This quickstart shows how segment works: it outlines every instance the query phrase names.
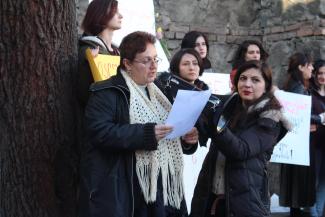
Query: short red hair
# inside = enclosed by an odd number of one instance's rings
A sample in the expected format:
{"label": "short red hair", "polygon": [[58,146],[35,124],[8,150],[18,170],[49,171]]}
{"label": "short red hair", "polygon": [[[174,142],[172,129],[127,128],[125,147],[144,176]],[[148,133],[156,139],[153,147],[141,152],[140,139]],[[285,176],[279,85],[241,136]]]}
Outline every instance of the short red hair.
{"label": "short red hair", "polygon": [[82,23],[82,27],[84,31],[87,35],[97,35],[105,29],[107,24],[113,17],[116,14],[118,6],[118,2],[115,0],[93,0],[89,5],[86,12],[84,19]]}

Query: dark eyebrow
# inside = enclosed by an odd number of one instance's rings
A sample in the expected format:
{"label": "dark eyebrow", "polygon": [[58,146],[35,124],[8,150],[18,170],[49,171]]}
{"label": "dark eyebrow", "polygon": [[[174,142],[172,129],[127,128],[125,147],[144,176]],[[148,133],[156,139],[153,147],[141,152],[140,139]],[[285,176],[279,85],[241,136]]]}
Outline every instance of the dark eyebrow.
{"label": "dark eyebrow", "polygon": [[150,56],[145,56],[142,58],[155,58],[159,56],[157,55],[156,55],[152,57]]}

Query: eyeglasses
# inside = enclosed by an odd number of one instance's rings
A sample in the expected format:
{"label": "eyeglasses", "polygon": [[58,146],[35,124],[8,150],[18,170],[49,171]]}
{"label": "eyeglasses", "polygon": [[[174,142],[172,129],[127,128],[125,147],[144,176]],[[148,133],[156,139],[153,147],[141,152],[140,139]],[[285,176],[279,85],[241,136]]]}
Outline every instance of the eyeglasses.
{"label": "eyeglasses", "polygon": [[149,65],[150,67],[152,63],[157,64],[158,64],[163,60],[158,57],[153,58],[147,57],[141,60],[132,60],[135,62],[140,63],[148,67]]}

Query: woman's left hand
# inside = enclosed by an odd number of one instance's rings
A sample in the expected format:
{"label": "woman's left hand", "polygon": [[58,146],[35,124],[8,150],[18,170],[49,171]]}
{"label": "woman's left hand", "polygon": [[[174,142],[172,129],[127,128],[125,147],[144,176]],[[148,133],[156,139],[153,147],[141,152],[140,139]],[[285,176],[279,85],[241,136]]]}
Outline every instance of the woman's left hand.
{"label": "woman's left hand", "polygon": [[92,48],[91,51],[91,53],[93,57],[97,57],[99,53],[99,46],[95,47],[97,48]]}
{"label": "woman's left hand", "polygon": [[199,136],[198,131],[196,127],[193,127],[190,131],[183,136],[182,135],[182,139],[185,140],[183,141],[189,144],[196,144],[198,141]]}

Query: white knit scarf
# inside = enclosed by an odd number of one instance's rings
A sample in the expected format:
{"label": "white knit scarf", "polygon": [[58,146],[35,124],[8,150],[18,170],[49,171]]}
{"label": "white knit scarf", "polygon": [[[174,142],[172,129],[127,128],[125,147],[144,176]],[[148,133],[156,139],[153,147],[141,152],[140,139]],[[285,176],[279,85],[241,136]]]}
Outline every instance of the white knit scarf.
{"label": "white knit scarf", "polygon": [[[139,182],[141,188],[146,202],[148,203],[156,201],[157,189],[157,182],[160,171],[162,176],[164,204],[168,204],[179,209],[183,196],[183,157],[180,139],[163,139],[158,142],[158,146],[157,150],[153,151],[138,150],[135,154],[136,156],[136,171]],[[147,84],[150,100],[135,82],[130,77],[125,71],[121,70],[123,76],[130,91],[130,105],[129,112],[131,124],[138,123],[144,123],[153,122],[161,125],[166,119],[171,108],[171,104],[165,96],[154,83]]]}

